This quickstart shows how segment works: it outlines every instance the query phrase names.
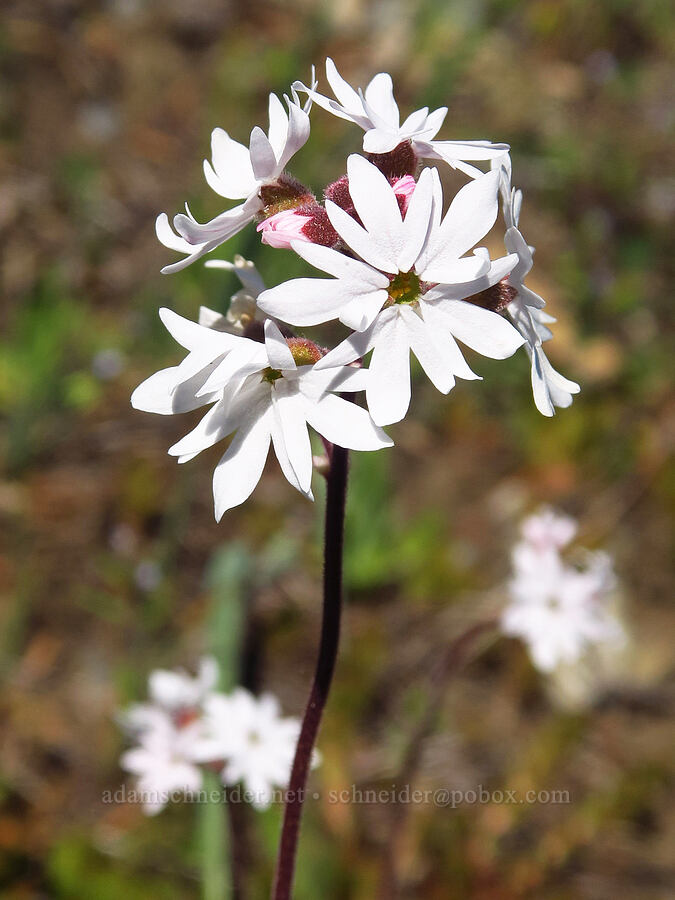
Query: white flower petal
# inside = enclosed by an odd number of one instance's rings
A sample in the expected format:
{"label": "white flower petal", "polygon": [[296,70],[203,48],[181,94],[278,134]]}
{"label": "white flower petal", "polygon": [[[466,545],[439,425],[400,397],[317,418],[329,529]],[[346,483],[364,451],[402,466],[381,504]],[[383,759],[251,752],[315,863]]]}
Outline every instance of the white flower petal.
{"label": "white flower petal", "polygon": [[268,139],[273,151],[276,160],[280,160],[285,147],[288,129],[288,118],[282,102],[274,93],[270,93],[268,107],[269,120]]}
{"label": "white flower petal", "polygon": [[374,450],[393,445],[393,442],[383,430],[375,425],[367,411],[348,401],[328,393],[317,403],[307,407],[307,421],[315,430],[333,444],[349,449],[367,451]]}
{"label": "white flower petal", "polygon": [[410,348],[406,329],[396,316],[381,329],[377,337],[369,367],[370,376],[366,393],[368,408],[375,423],[381,426],[389,425],[403,419],[409,407],[411,391],[410,380]]}
{"label": "white flower petal", "polygon": [[211,136],[211,163],[204,159],[204,173],[207,181],[214,191],[220,195],[229,199],[245,199],[256,187],[256,180],[254,176],[248,148],[233,139],[221,128],[215,128]]}
{"label": "white flower petal", "polygon": [[264,323],[265,347],[270,365],[273,369],[286,370],[295,370],[297,367],[290,349],[278,326],[272,320],[268,319]]}
{"label": "white flower petal", "polygon": [[354,333],[346,339],[315,364],[315,370],[319,371],[333,367],[346,365],[362,357],[372,348],[377,337],[382,328],[396,316],[396,310],[391,308],[381,312],[374,323],[366,331]]}
{"label": "white flower petal", "polygon": [[437,307],[446,317],[450,330],[455,337],[474,350],[489,358],[502,359],[511,356],[524,342],[524,338],[508,321],[498,314],[461,300],[445,300]]}
{"label": "white flower petal", "polygon": [[349,190],[356,210],[371,238],[376,244],[380,252],[389,261],[387,271],[398,271],[397,258],[402,249],[403,241],[403,227],[401,214],[395,194],[387,179],[379,169],[363,157],[353,153],[348,159],[347,167],[349,182]]}
{"label": "white flower petal", "polygon": [[365,263],[347,256],[333,249],[309,242],[293,241],[291,245],[294,251],[313,266],[331,275],[347,280],[363,282],[375,288],[386,288],[389,284],[389,280],[386,275]]}
{"label": "white flower petal", "polygon": [[346,302],[353,298],[346,292],[341,282],[325,278],[293,278],[263,292],[258,298],[258,305],[264,313],[289,324],[302,326],[317,325],[337,318]]}
{"label": "white flower petal", "polygon": [[398,129],[400,120],[399,109],[393,94],[393,86],[391,76],[387,73],[382,72],[375,75],[366,88],[364,93],[365,99],[369,106],[394,129]]}
{"label": "white flower petal", "polygon": [[433,246],[429,249],[428,265],[439,266],[444,261],[459,258],[470,249],[490,230],[496,219],[498,211],[498,193],[499,173],[493,170],[462,187],[453,200],[434,238]]}
{"label": "white flower petal", "polygon": [[354,297],[341,311],[339,319],[342,323],[358,332],[369,328],[387,300],[388,295],[385,290],[380,290]]}
{"label": "white flower petal", "polygon": [[377,240],[347,213],[330,200],[325,200],[325,208],[329,219],[334,228],[349,247],[366,262],[380,270],[394,274],[398,271],[395,259],[382,248]]}
{"label": "white flower petal", "polygon": [[411,349],[429,378],[437,389],[442,393],[447,394],[455,386],[455,380],[449,359],[443,352],[441,341],[437,341],[435,331],[411,308],[402,307],[399,314],[408,331],[408,338]]}
{"label": "white flower petal", "polygon": [[420,306],[420,314],[433,331],[435,341],[442,349],[442,354],[453,374],[466,380],[482,380],[480,376],[476,375],[467,364],[461,351],[450,331],[450,326],[447,318],[438,311],[438,305],[421,301]]}
{"label": "white flower petal", "polygon": [[430,169],[424,169],[418,181],[409,203],[403,223],[403,238],[396,262],[401,272],[407,272],[412,268],[421,252],[430,230],[432,220],[434,180]]}
{"label": "white flower petal", "polygon": [[296,390],[292,392],[289,385],[283,383],[283,378],[272,391],[272,405],[275,421],[272,435],[276,449],[279,444],[283,444],[289,464],[295,474],[295,478],[301,492],[306,494],[310,491],[312,472],[312,451],[304,412],[305,401],[302,395]]}
{"label": "white flower petal", "polygon": [[274,177],[277,173],[277,161],[272,147],[267,137],[262,129],[258,125],[252,129],[250,137],[249,147],[251,163],[255,178],[259,181]]}
{"label": "white flower petal", "polygon": [[228,449],[219,462],[213,475],[213,486],[216,521],[220,520],[226,511],[243,503],[249,497],[262,475],[269,448],[271,433],[270,418],[272,409],[268,409],[264,415],[259,416],[257,410],[249,422],[241,425]]}
{"label": "white flower petal", "polygon": [[289,116],[288,127],[285,145],[283,151],[278,159],[278,171],[281,172],[295,153],[307,142],[310,132],[310,122],[309,117],[305,111],[298,105],[289,101]]}

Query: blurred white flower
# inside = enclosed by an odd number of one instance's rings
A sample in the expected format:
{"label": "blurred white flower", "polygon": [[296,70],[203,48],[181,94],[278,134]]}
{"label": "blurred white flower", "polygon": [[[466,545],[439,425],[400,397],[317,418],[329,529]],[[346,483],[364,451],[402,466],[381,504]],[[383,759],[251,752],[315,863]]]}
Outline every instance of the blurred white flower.
{"label": "blurred white flower", "polygon": [[[527,645],[534,664],[544,672],[550,672],[561,663],[574,663],[590,646],[623,641],[623,630],[612,609],[610,598],[615,582],[610,557],[599,552],[590,556],[585,567],[576,568],[563,562],[555,541],[536,541],[524,540],[516,545],[513,551],[513,576],[509,584],[510,602],[502,613],[501,626],[504,633],[522,638]],[[569,535],[569,523],[553,530],[558,540]],[[541,538],[542,530],[540,524],[532,530]]]}
{"label": "blurred white flower", "polygon": [[138,709],[144,708],[144,725],[137,734],[138,745],[123,753],[120,762],[122,768],[136,776],[136,789],[141,796],[144,811],[150,815],[157,814],[176,793],[193,794],[203,786],[202,770],[191,760],[191,752],[199,738],[201,727],[200,723],[194,722],[179,727],[168,712],[157,707],[146,707],[139,705]]}
{"label": "blurred white flower", "polygon": [[399,108],[394,98],[391,75],[384,73],[376,74],[364,91],[356,91],[340,75],[332,59],[326,59],[326,77],[337,100],[325,96],[299,82],[293,83],[294,90],[303,91],[318,105],[338,117],[355,123],[364,130],[363,148],[367,153],[381,154],[388,153],[405,141],[410,141],[414,152],[420,158],[441,160],[475,178],[483,173],[476,167],[464,164],[466,160],[489,160],[503,155],[509,149],[507,144],[493,144],[488,141],[440,141],[435,139],[447,113],[447,107],[442,107],[430,113],[427,107],[414,111],[401,124]]}
{"label": "blurred white flower", "polygon": [[308,424],[331,443],[354,450],[374,450],[393,445],[391,439],[375,425],[366,411],[330,392],[338,390],[357,391],[366,388],[369,372],[345,366],[319,372],[314,364],[322,355],[314,344],[298,337],[286,340],[271,320],[264,322],[265,344],[205,328],[163,308],[159,314],[173,337],[190,352],[181,365],[160,371],[141,384],[132,394],[132,405],[137,409],[164,414],[192,409],[216,401],[195,429],[169,449],[183,463],[235,431],[236,435],[215,469],[213,484],[216,517],[219,521],[225,511],[246,501],[261,477],[271,441],[285,477],[298,490],[311,500],[312,455]]}
{"label": "blurred white flower", "polygon": [[269,94],[269,127],[267,136],[258,125],[252,130],[248,148],[233,139],[221,128],[214,129],[211,140],[212,162],[204,160],[204,173],[209,186],[221,196],[233,200],[243,200],[242,204],[224,212],[205,224],[197,222],[186,206],[186,214],[175,215],[173,222],[175,233],[171,228],[166,213],[161,213],[156,222],[156,233],[160,242],[169,248],[188,255],[182,260],[162,268],[162,273],[171,273],[186,267],[230,238],[255,219],[265,206],[260,189],[278,181],[290,159],[307,141],[310,131],[309,116],[296,99],[285,98],[289,113],[275,94]]}
{"label": "blurred white flower", "polygon": [[[204,657],[194,678],[181,671],[154,670],[149,677],[150,702],[134,704],[121,712],[117,720],[137,744],[121,755],[121,767],[136,776],[135,789],[146,813],[153,816],[178,794],[191,795],[199,791],[203,782],[203,766],[218,767],[225,785],[241,782],[248,793],[246,797],[258,809],[266,808],[272,800],[274,789],[286,789],[289,778],[300,728],[299,719],[282,717],[278,701],[269,693],[256,698],[244,688],[237,688],[229,694],[214,691],[218,676],[218,667],[213,657]],[[315,751],[312,766],[318,765],[319,757]]]}
{"label": "blurred white flower", "polygon": [[318,370],[347,365],[373,349],[366,392],[369,411],[377,425],[387,425],[403,419],[410,402],[410,350],[416,355],[429,378],[440,391],[447,394],[455,384],[455,376],[470,379],[478,378],[466,364],[455,338],[486,356],[499,359],[512,355],[524,339],[502,316],[463,300],[501,280],[518,260],[514,254],[491,262],[487,250],[479,249],[469,256],[464,256],[491,228],[497,216],[498,173],[492,171],[461,188],[441,221],[443,197],[437,169],[424,169],[410,200],[406,214],[402,216],[394,189],[378,168],[359,155],[351,155],[348,162],[349,192],[362,225],[337,205],[327,200],[326,207],[331,223],[347,246],[361,258],[356,259],[332,249],[312,244],[293,242],[293,249],[314,266],[334,276],[333,280],[297,278],[261,293],[257,303],[267,313],[295,325],[314,325],[335,318],[357,331],[317,363]]}
{"label": "blurred white flower", "polygon": [[[226,760],[221,774],[224,783],[230,785],[242,782],[256,808],[263,809],[270,805],[275,789],[287,788],[301,723],[295,718],[281,717],[279,703],[273,695],[265,694],[257,698],[241,687],[228,695],[214,693],[206,700],[203,727],[203,737],[193,748],[193,758],[203,761]],[[318,755],[314,754],[313,765],[318,764]]]}
{"label": "blurred white flower", "polygon": [[525,540],[543,551],[549,548],[555,548],[562,549],[571,542],[577,531],[577,523],[573,518],[560,514],[549,508],[545,508],[526,518],[521,525],[521,532]]}

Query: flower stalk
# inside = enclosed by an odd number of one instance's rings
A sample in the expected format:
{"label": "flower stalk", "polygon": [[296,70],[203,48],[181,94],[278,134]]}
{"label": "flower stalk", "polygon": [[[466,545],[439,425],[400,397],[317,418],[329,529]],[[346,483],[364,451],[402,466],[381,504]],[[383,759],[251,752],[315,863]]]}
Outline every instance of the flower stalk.
{"label": "flower stalk", "polygon": [[336,445],[332,449],[327,486],[324,550],[323,607],[320,645],[314,679],[303,720],[290,778],[280,841],[273,900],[290,900],[299,832],[307,779],[317,735],[333,677],[339,642],[342,599],[343,544],[348,467],[348,450]]}

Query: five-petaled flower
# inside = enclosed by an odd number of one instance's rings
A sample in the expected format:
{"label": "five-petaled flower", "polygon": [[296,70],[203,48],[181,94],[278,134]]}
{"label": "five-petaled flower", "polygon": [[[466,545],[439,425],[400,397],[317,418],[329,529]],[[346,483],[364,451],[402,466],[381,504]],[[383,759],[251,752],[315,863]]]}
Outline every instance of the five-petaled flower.
{"label": "five-petaled flower", "polygon": [[325,202],[330,221],[346,245],[361,258],[356,259],[326,247],[293,242],[293,249],[309,263],[336,277],[331,280],[297,278],[261,293],[257,302],[265,312],[293,325],[314,325],[336,318],[357,331],[316,364],[318,369],[347,365],[373,349],[366,392],[369,411],[378,425],[387,425],[403,419],[410,402],[410,353],[411,349],[431,380],[440,391],[447,394],[455,384],[455,376],[476,379],[457,346],[456,338],[484,355],[499,359],[512,355],[525,339],[500,315],[464,300],[504,278],[518,260],[513,254],[492,262],[484,249],[464,256],[493,225],[498,211],[496,171],[484,175],[462,187],[442,219],[443,196],[436,169],[424,169],[403,217],[394,190],[377,167],[355,154],[348,161],[349,191],[362,225],[334,203]]}
{"label": "five-petaled flower", "polygon": [[187,411],[210,403],[214,404],[195,429],[168,450],[182,463],[236,431],[235,436],[215,469],[213,484],[216,517],[219,521],[225,511],[244,502],[259,482],[271,442],[286,479],[311,500],[312,455],[308,424],[331,443],[353,450],[376,450],[394,443],[371,419],[368,412],[332,392],[342,390],[351,392],[363,390],[368,383],[369,371],[345,366],[319,372],[315,365],[322,353],[314,344],[303,339],[286,339],[270,319],[264,325],[264,343],[213,330],[187,320],[164,308],[159,313],[171,335],[190,352],[180,366],[162,370],[143,382],[132,395],[132,404],[139,409],[164,414]]}

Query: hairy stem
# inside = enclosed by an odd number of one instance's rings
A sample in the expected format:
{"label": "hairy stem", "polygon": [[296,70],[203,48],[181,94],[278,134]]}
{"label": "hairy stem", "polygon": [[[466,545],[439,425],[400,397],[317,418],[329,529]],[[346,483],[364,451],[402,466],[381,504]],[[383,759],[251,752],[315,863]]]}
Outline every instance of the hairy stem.
{"label": "hairy stem", "polygon": [[322,715],[329,693],[338,650],[342,599],[342,576],[343,542],[348,465],[348,450],[335,445],[332,450],[330,468],[327,478],[327,490],[324,549],[323,608],[320,646],[314,678],[299,737],[289,783],[277,863],[273,900],[290,900],[302,810],[311,759]]}

